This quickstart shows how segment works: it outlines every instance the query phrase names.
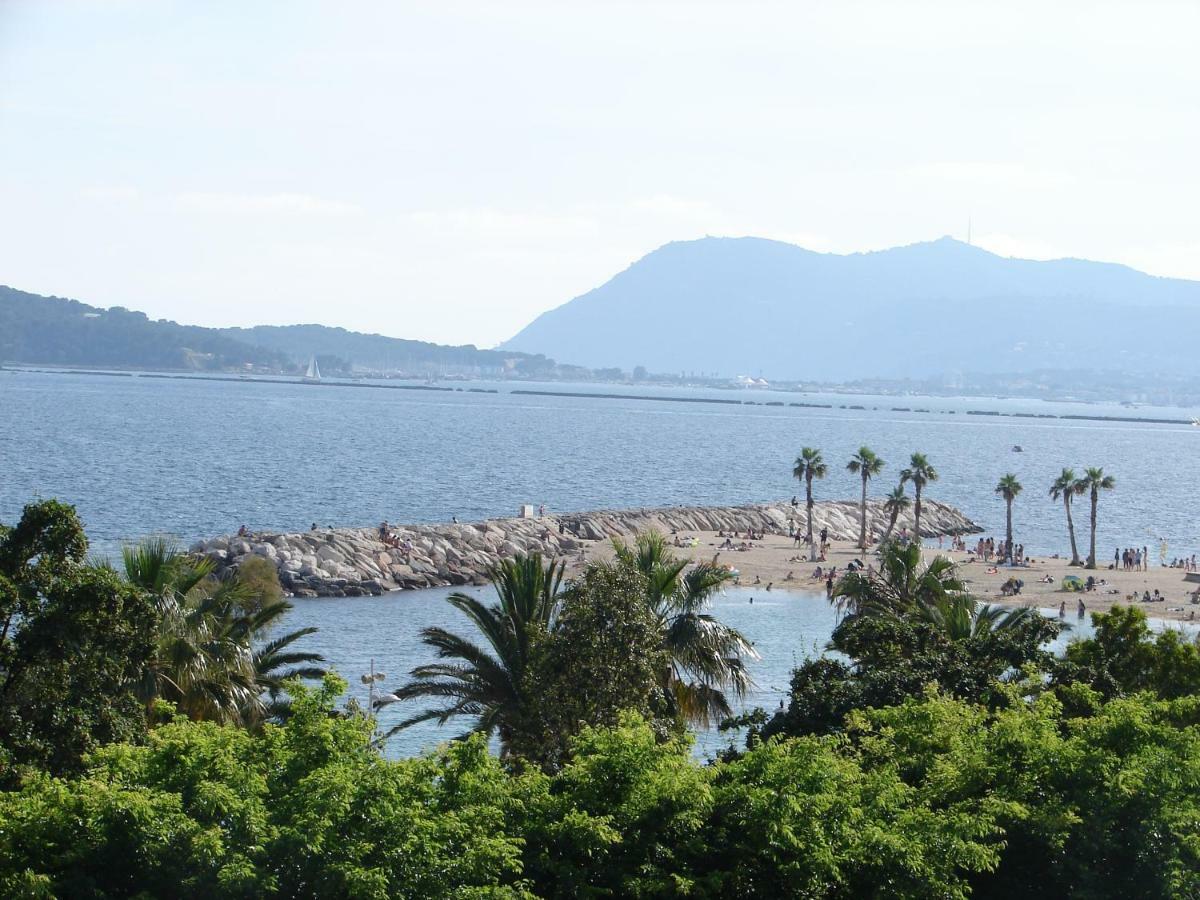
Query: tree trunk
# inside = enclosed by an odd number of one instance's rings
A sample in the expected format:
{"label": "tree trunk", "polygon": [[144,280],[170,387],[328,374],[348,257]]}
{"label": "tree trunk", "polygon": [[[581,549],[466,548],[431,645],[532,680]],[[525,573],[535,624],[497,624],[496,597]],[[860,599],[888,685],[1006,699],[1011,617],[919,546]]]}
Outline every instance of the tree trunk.
{"label": "tree trunk", "polygon": [[898,519],[899,511],[895,510],[891,513],[888,526],[880,540],[880,545],[885,544],[893,533],[894,527]]}
{"label": "tree trunk", "polygon": [[1087,565],[1087,569],[1096,569],[1096,558],[1095,554],[1096,544],[1096,529],[1098,497],[1098,491],[1093,489],[1091,495],[1090,528],[1090,538],[1089,553]]}
{"label": "tree trunk", "polygon": [[814,504],[812,496],[812,476],[810,472],[806,478],[806,497],[807,519],[807,539],[810,549],[810,561],[816,561],[817,555],[813,532],[813,514]]}
{"label": "tree trunk", "polygon": [[920,522],[922,505],[921,500],[921,493],[922,489],[919,483],[914,482],[915,499],[914,504],[914,537],[918,547],[922,546],[922,540]]}
{"label": "tree trunk", "polygon": [[1013,534],[1012,523],[1012,510],[1013,498],[1006,498],[1006,546],[1005,550],[1008,563],[1012,561]]}
{"label": "tree trunk", "polygon": [[1064,500],[1066,512],[1072,558],[1070,566],[1081,566],[1082,564],[1078,554],[1076,537],[1073,524],[1072,507],[1069,495],[1064,495]]}
{"label": "tree trunk", "polygon": [[867,486],[868,478],[864,471],[862,478],[861,511],[860,536],[859,548],[863,550],[867,549]]}

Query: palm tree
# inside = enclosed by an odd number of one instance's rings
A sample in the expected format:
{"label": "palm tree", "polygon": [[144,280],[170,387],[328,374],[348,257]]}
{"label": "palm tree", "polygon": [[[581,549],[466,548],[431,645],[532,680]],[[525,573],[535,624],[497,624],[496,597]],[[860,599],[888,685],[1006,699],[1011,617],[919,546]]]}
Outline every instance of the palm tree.
{"label": "palm tree", "polygon": [[139,692],[148,705],[159,698],[174,703],[179,711],[193,719],[254,727],[287,705],[282,696],[287,679],[320,677],[325,671],[314,664],[324,661],[319,654],[288,649],[299,639],[317,631],[313,628],[300,629],[275,638],[256,648],[293,606],[282,599],[265,599],[236,576],[214,578],[212,561],[186,556],[167,540],[156,538],[122,550],[126,579],[154,596],[160,613],[155,652],[147,666]]}
{"label": "palm tree", "polygon": [[256,683],[268,695],[262,711],[266,718],[276,721],[286,720],[291,710],[290,702],[286,696],[286,687],[288,682],[295,679],[320,679],[326,674],[326,669],[316,664],[325,661],[320,654],[289,649],[295,642],[302,638],[320,631],[314,625],[289,632],[271,640],[253,652],[253,662]]}
{"label": "palm tree", "polygon": [[839,609],[857,615],[908,614],[920,603],[932,603],[966,594],[966,588],[951,560],[937,555],[927,566],[921,567],[921,549],[916,543],[902,547],[895,543],[888,543],[881,550],[879,573],[852,572],[841,578],[835,587],[832,601]]}
{"label": "palm tree", "polygon": [[909,466],[901,471],[901,484],[911,481],[914,485],[914,531],[916,542],[920,545],[922,537],[920,526],[920,521],[922,506],[922,492],[925,485],[938,479],[938,474],[922,453],[912,453]]}
{"label": "palm tree", "polygon": [[476,720],[469,732],[498,733],[502,754],[509,752],[517,723],[522,719],[530,702],[525,677],[533,658],[532,646],[538,635],[549,634],[558,605],[564,563],[545,563],[539,553],[505,559],[492,568],[489,575],[499,602],[488,606],[471,596],[457,591],[446,600],[470,619],[484,641],[480,645],[440,627],[427,627],[421,631],[421,640],[436,651],[442,662],[419,666],[410,671],[411,681],[377,702],[377,707],[404,700],[442,698],[447,705],[418,712],[389,730],[386,737],[420,722],[436,719],[440,725],[455,717],[466,716]]}
{"label": "palm tree", "polygon": [[1056,480],[1052,483],[1049,493],[1053,500],[1062,499],[1065,506],[1072,557],[1070,565],[1075,566],[1082,565],[1078,552],[1072,514],[1072,499],[1081,494],[1085,490],[1073,469],[1064,468]]}
{"label": "palm tree", "polygon": [[813,478],[822,479],[827,473],[827,466],[823,459],[819,449],[804,447],[795,462],[793,473],[795,478],[804,482],[806,491],[807,529],[807,539],[810,549],[810,561],[815,561],[817,557],[815,544],[813,536],[813,512],[814,506],[812,488]]}
{"label": "palm tree", "polygon": [[1002,477],[993,491],[1002,496],[1006,503],[1006,554],[1010,562],[1012,558],[1013,536],[1012,513],[1014,501],[1024,488],[1013,473],[1008,473]]}
{"label": "palm tree", "polygon": [[999,606],[979,603],[975,598],[963,593],[931,599],[919,599],[910,612],[913,617],[932,626],[950,640],[980,639],[1013,631],[1039,613],[1030,607],[1004,608]]}
{"label": "palm tree", "polygon": [[847,466],[848,471],[860,475],[862,483],[860,533],[859,548],[865,550],[867,546],[867,485],[869,480],[880,472],[885,464],[870,448],[864,445],[852,457]]}
{"label": "palm tree", "polygon": [[637,536],[632,547],[617,538],[612,541],[618,562],[634,569],[646,578],[647,602],[659,621],[664,635],[662,648],[671,662],[660,678],[660,691],[669,709],[693,724],[705,726],[730,715],[732,711],[727,691],[741,699],[752,685],[745,660],[758,658],[752,645],[740,632],[703,611],[711,598],[732,577],[726,568],[704,562],[688,569],[688,561],[672,557],[663,536],[657,532],[645,532]]}
{"label": "palm tree", "polygon": [[1099,492],[1103,490],[1111,490],[1115,488],[1116,482],[1113,476],[1105,474],[1102,468],[1086,468],[1084,475],[1076,482],[1078,494],[1090,493],[1090,537],[1089,552],[1086,568],[1091,569],[1096,569],[1096,558],[1095,554],[1097,515]]}
{"label": "palm tree", "polygon": [[900,514],[907,510],[911,504],[911,502],[905,492],[903,482],[889,494],[884,503],[884,508],[889,514],[889,523],[880,541],[881,545],[886,543],[891,535]]}

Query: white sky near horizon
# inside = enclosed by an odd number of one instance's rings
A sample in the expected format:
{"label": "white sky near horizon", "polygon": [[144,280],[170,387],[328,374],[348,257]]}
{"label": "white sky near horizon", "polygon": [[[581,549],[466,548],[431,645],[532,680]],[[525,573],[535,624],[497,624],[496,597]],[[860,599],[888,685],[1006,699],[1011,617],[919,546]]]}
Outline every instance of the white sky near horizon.
{"label": "white sky near horizon", "polygon": [[965,235],[971,217],[975,243],[1002,254],[1038,258],[1073,256],[1121,262],[1155,274],[1200,279],[1200,3],[741,2],[268,3],[0,0],[0,284],[203,325],[315,322],[402,337],[490,346],[511,336],[536,315],[592,288],[664,242],[710,235],[764,235],[823,251],[848,252]]}

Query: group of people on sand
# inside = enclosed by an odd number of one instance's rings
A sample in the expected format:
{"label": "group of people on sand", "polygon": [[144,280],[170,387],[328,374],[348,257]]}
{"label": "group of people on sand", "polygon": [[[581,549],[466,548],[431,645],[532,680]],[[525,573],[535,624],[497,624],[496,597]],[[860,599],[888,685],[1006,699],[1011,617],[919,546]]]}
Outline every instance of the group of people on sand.
{"label": "group of people on sand", "polygon": [[743,536],[740,531],[734,530],[727,532],[722,529],[718,531],[717,536],[725,540],[717,546],[721,550],[749,551],[755,549],[754,541],[763,541],[767,533],[766,529],[758,530],[749,527]]}
{"label": "group of people on sand", "polygon": [[[815,541],[818,547],[818,557],[820,561],[825,561],[829,550],[828,531],[827,527],[822,527],[819,533],[819,541]],[[794,538],[794,546],[801,546],[808,543],[807,537],[803,531],[799,529],[793,529],[789,525],[789,534]],[[800,556],[793,556],[789,561],[801,562],[806,561]]]}
{"label": "group of people on sand", "polygon": [[998,564],[1008,564],[1018,566],[1028,565],[1023,544],[1014,544],[1008,540],[992,538],[980,538],[973,552],[976,558],[988,563],[995,561]]}
{"label": "group of people on sand", "polygon": [[1136,548],[1115,548],[1113,569],[1121,569],[1125,571],[1148,571],[1149,561],[1149,552],[1147,547]]}
{"label": "group of people on sand", "polygon": [[1187,572],[1197,572],[1197,562],[1196,555],[1194,553],[1189,557],[1174,558],[1168,568],[1181,569]]}

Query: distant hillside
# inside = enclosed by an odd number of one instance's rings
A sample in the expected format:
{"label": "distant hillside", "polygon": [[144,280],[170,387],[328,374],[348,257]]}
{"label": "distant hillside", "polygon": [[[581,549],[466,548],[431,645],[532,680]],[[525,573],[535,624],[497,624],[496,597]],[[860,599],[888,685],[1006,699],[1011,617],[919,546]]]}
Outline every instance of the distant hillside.
{"label": "distant hillside", "polygon": [[312,355],[330,355],[348,361],[357,369],[419,373],[426,371],[476,373],[502,373],[510,363],[525,359],[526,354],[478,349],[471,345],[453,346],[360,333],[318,325],[290,325],[222,329],[220,333],[230,338],[280,352],[299,363],[307,360]]}
{"label": "distant hillside", "polygon": [[217,329],[182,325],[166,320],[150,320],[145,314],[117,307],[106,310],[73,300],[36,295],[0,285],[0,362],[118,368],[215,370],[247,369],[277,372],[297,371],[316,355],[323,370],[397,372],[409,374],[535,374],[554,370],[554,362],[539,355],[480,350],[470,346],[456,347],[358,333],[317,325]]}
{"label": "distant hillside", "polygon": [[583,365],[638,366],[661,372],[691,371],[830,381],[872,377],[923,377],[955,372],[1014,372],[1064,368],[1194,374],[1200,325],[1200,283],[1153,277],[1119,265],[1076,260],[1034,261],[1004,258],[949,238],[877,252],[846,255],[820,254],[788,244],[753,238],[707,238],[669,244],[646,256],[602,286],[540,316],[501,347],[510,350],[551,354]]}
{"label": "distant hillside", "polygon": [[171,369],[223,369],[250,365],[266,369],[283,369],[290,364],[284,353],[240,342],[212,329],[181,325],[165,320],[150,320],[145,314],[117,307],[106,310],[67,299],[42,296],[0,286],[0,361],[58,365]]}

